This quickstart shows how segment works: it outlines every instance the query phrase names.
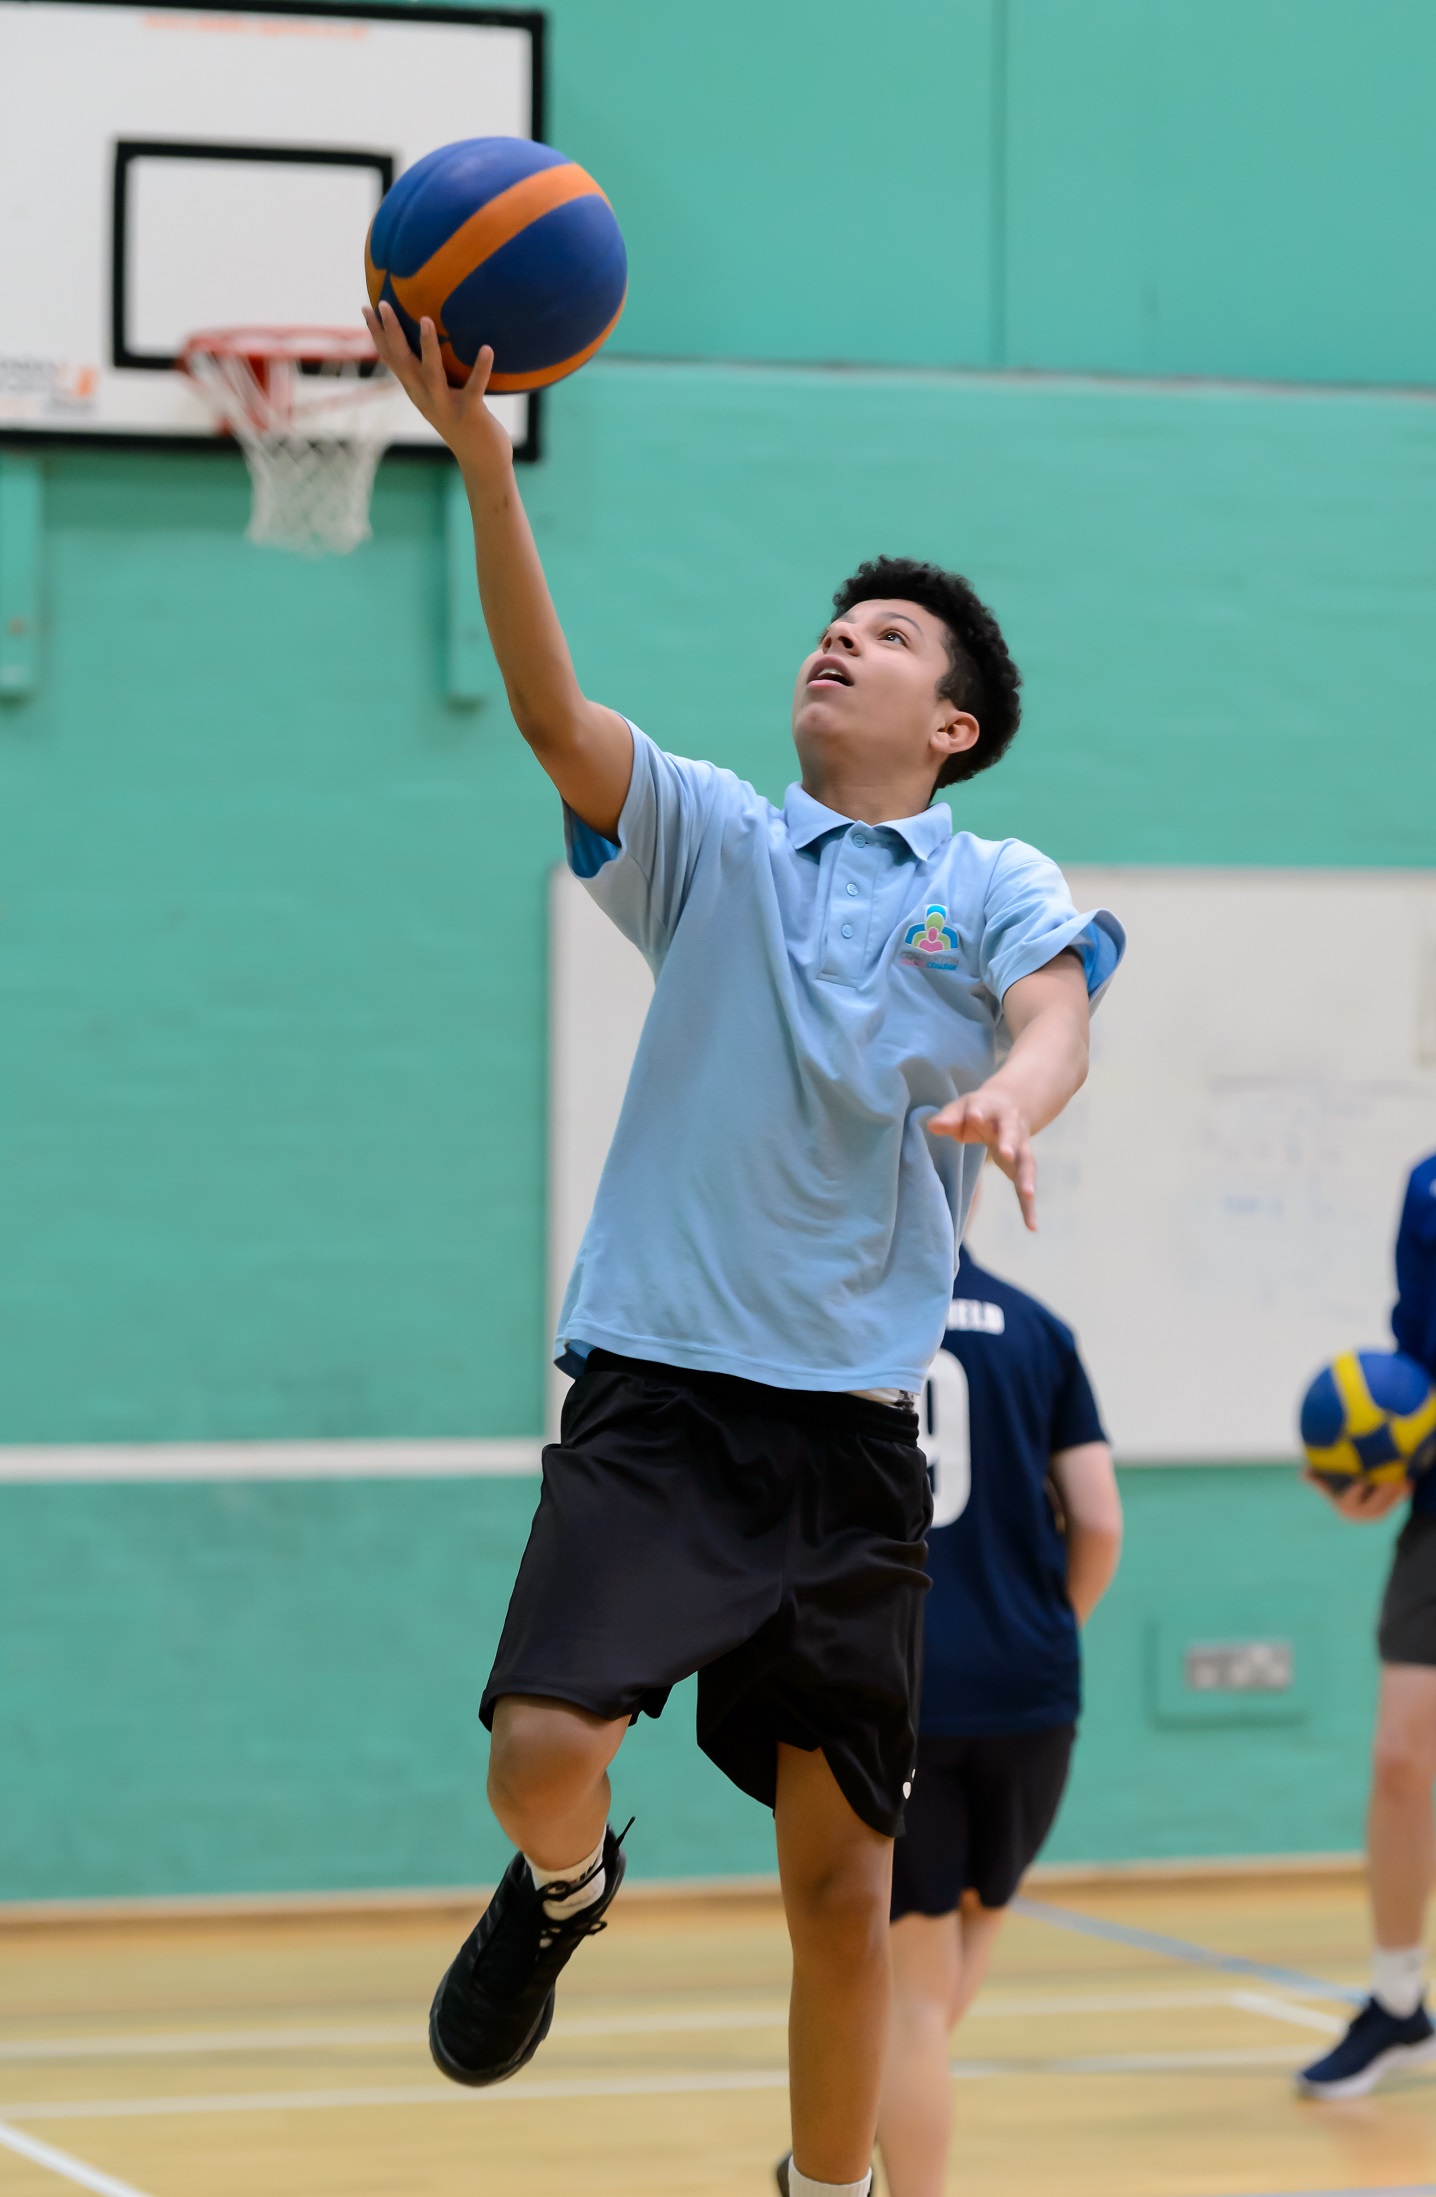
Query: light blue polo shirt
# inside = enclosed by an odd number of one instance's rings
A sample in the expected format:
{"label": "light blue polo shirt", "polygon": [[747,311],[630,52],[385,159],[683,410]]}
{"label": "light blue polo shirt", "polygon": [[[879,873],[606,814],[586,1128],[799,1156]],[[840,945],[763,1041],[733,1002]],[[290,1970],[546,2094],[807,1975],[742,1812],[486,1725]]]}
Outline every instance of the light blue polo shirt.
{"label": "light blue polo shirt", "polygon": [[780,810],[727,770],[666,754],[634,727],[633,772],[615,844],[568,817],[569,862],[599,905],[646,957],[657,980],[613,1141],[562,1309],[556,1349],[571,1367],[592,1348],[792,1389],[919,1388],[943,1335],[962,1224],[984,1152],[926,1134],[930,1116],[989,1077],[1009,1042],[999,1005],[1008,987],[1071,945],[1080,949],[1094,1001],[1114,972],[1126,939],[1106,910],[1077,914],[1058,867],[1028,845],[953,832],[946,806],[876,827],[838,815],[792,785]]}

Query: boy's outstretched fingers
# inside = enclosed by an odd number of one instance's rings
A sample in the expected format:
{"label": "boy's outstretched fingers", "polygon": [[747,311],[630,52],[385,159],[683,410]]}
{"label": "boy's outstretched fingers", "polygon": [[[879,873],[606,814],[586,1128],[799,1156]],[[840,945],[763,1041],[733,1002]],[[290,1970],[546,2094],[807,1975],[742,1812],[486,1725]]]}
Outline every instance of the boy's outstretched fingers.
{"label": "boy's outstretched fingers", "polygon": [[510,464],[513,450],[509,435],[484,402],[495,358],[491,346],[482,347],[464,385],[457,387],[450,382],[436,325],[428,315],[419,320],[419,354],[412,349],[392,305],[385,301],[376,309],[364,307],[364,318],[379,357],[417,409],[449,445],[461,462]]}
{"label": "boy's outstretched fingers", "polygon": [[421,368],[424,381],[432,402],[437,406],[450,396],[451,388],[445,368],[435,325],[430,317],[422,316],[419,323]]}
{"label": "boy's outstretched fingers", "polygon": [[494,352],[490,346],[485,345],[480,348],[467,380],[459,393],[466,408],[471,408],[484,400],[494,363]]}
{"label": "boy's outstretched fingers", "polygon": [[420,363],[412,351],[391,307],[382,303],[377,310],[367,305],[363,309],[363,316],[380,359],[416,404],[423,384]]}
{"label": "boy's outstretched fingers", "polygon": [[1036,1162],[1028,1129],[1017,1107],[1009,1099],[986,1096],[980,1090],[956,1100],[935,1114],[928,1123],[929,1133],[948,1136],[960,1143],[983,1143],[1000,1169],[1013,1183],[1026,1228],[1036,1233]]}

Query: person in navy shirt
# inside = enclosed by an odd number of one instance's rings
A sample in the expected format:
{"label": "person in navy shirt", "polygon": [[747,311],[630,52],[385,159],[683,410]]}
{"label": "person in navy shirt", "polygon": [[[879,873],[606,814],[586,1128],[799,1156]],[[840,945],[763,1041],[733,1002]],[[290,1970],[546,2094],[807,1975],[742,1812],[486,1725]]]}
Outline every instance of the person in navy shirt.
{"label": "person in navy shirt", "polygon": [[[1436,2059],[1436,2033],[1426,2008],[1425,1920],[1436,1859],[1431,1790],[1436,1776],[1436,1471],[1414,1481],[1355,1486],[1335,1495],[1316,1482],[1344,1517],[1365,1521],[1379,1520],[1409,1495],[1410,1511],[1399,1536],[1377,1626],[1381,1679],[1367,1825],[1368,1869],[1374,1933],[1370,1996],[1334,2049],[1300,2072],[1297,2086],[1307,2096],[1340,2099],[1365,2094],[1390,2070]],[[1408,1180],[1395,1252],[1398,1297],[1391,1319],[1396,1346],[1436,1376],[1436,1154],[1417,1165]]]}
{"label": "person in navy shirt", "polygon": [[1038,1301],[983,1269],[963,1246],[942,1350],[930,1370],[923,1401],[924,1440],[934,1484],[917,1769],[894,1862],[891,1941],[894,1999],[878,2135],[892,2197],[942,2197],[952,2106],[948,2037],[981,1983],[1007,1904],[1053,1823],[1067,1775],[1082,1697],[1078,1629],[1112,1580],[1121,1546],[1121,1508],[1106,1435],[1072,1332]]}

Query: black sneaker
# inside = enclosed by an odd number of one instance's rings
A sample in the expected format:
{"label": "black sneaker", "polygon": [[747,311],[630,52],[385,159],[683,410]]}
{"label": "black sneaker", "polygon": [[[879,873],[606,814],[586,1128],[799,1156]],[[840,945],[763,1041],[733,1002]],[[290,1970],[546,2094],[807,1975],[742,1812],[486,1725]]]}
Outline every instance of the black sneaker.
{"label": "black sneaker", "polygon": [[1307,2097],[1338,2100],[1362,2096],[1372,2090],[1384,2074],[1397,2068],[1423,2064],[1436,2058],[1436,2034],[1423,2002],[1410,2017],[1395,2017],[1377,1999],[1371,1997],[1356,2015],[1342,2040],[1326,2055],[1301,2071],[1296,2078],[1297,2090]]}
{"label": "black sneaker", "polygon": [[620,1886],[625,1867],[620,1838],[606,1828],[601,1865],[606,1881],[599,1899],[566,1919],[554,1920],[544,1911],[543,1898],[563,1899],[588,1879],[556,1880],[539,1893],[523,1855],[517,1852],[480,1920],[440,1982],[430,2013],[429,2042],[434,2063],[453,2081],[476,2088],[503,2082],[527,2064],[547,2035],[553,2018],[557,1977],[583,1939],[606,1928],[604,1917]]}

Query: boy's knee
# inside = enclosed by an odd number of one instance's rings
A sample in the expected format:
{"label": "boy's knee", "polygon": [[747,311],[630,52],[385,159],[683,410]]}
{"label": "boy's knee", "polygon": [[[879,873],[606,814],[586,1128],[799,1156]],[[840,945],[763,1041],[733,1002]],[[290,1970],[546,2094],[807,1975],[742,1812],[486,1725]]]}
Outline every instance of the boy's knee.
{"label": "boy's knee", "polygon": [[491,1805],[532,1807],[562,1801],[602,1777],[610,1754],[602,1724],[565,1705],[506,1696],[495,1705],[487,1783]]}
{"label": "boy's knee", "polygon": [[890,1864],[887,1850],[864,1847],[852,1854],[839,1857],[800,1875],[796,1881],[785,1884],[785,1904],[795,1949],[846,1958],[876,1943],[886,1949],[890,1904]]}
{"label": "boy's knee", "polygon": [[1397,1729],[1388,1731],[1378,1731],[1373,1750],[1373,1780],[1380,1791],[1394,1795],[1429,1795],[1436,1766],[1429,1746],[1418,1742],[1408,1731]]}

